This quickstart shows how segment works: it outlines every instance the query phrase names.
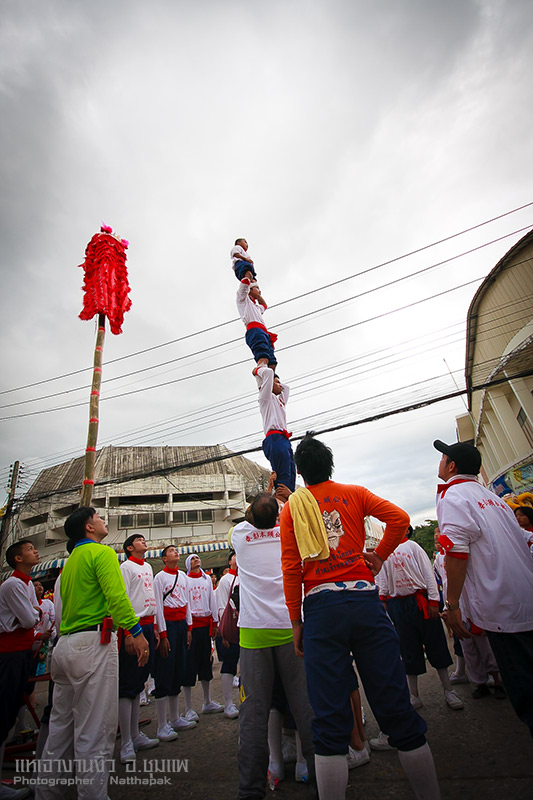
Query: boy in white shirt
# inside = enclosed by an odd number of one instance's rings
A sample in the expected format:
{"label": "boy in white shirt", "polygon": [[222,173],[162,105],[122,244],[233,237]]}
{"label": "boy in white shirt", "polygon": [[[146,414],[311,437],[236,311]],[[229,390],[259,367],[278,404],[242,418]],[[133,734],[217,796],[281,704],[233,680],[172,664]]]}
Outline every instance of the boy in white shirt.
{"label": "boy in white shirt", "polygon": [[258,367],[263,365],[275,368],[277,361],[274,354],[274,345],[277,339],[277,335],[269,332],[263,322],[263,314],[267,307],[257,283],[252,283],[249,278],[242,278],[236,297],[237,310],[246,328],[245,340],[251,350]]}
{"label": "boy in white shirt", "polygon": [[245,238],[240,238],[235,241],[235,245],[230,252],[230,257],[232,261],[232,267],[238,280],[242,280],[243,278],[247,278],[251,281],[256,280],[257,276],[254,267],[254,262],[248,254],[247,256],[248,244]]}
{"label": "boy in white shirt", "polygon": [[[176,731],[196,727],[196,722],[180,717],[178,696],[185,677],[186,659],[187,650],[191,643],[192,633],[192,618],[188,602],[188,582],[185,573],[178,570],[179,553],[176,547],[169,545],[162,550],[164,569],[154,577],[154,591],[156,600],[158,625],[160,644],[155,653],[155,661],[154,672],[156,705],[158,718],[158,727],[157,736],[162,741],[170,741],[178,737]],[[171,720],[167,722],[167,699]]]}
{"label": "boy in white shirt", "polygon": [[186,558],[186,567],[189,590],[188,601],[192,617],[192,638],[190,647],[187,652],[186,671],[183,686],[186,708],[185,719],[189,721],[198,721],[199,717],[192,707],[191,692],[197,678],[201,681],[204,697],[202,712],[206,714],[218,713],[223,711],[223,706],[210,698],[210,683],[213,677],[212,668],[211,643],[211,636],[216,634],[218,615],[211,578],[201,568],[201,558],[196,554],[192,554]]}
{"label": "boy in white shirt", "polygon": [[289,386],[281,383],[279,378],[272,369],[264,365],[259,365],[255,371],[255,375],[259,390],[258,401],[263,423],[265,438],[262,443],[263,452],[271,464],[272,471],[276,473],[274,484],[276,488],[276,499],[287,502],[289,494],[295,490],[296,471],[290,438],[292,434],[287,431],[286,409],[289,393]]}
{"label": "boy in white shirt", "polygon": [[139,731],[139,716],[140,696],[148,676],[153,670],[154,652],[159,643],[159,636],[155,631],[156,604],[153,585],[153,571],[151,566],[144,561],[144,556],[147,546],[144,536],[135,534],[126,539],[123,547],[127,560],[121,564],[121,570],[124,580],[127,594],[141,625],[150,650],[148,661],[143,667],[139,667],[137,658],[133,651],[133,638],[129,632],[124,629],[119,651],[119,722],[121,734],[120,761],[126,763],[135,760],[137,750],[149,749],[159,745],[159,738],[148,738],[144,733]]}

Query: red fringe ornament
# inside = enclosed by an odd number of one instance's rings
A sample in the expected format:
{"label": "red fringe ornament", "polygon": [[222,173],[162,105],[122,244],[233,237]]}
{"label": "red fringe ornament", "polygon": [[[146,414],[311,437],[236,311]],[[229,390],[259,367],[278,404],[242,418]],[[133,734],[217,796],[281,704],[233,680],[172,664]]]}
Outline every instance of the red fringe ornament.
{"label": "red fringe ornament", "polygon": [[127,240],[116,238],[109,226],[102,225],[100,233],[95,234],[86,247],[84,264],[78,265],[83,268],[85,273],[83,288],[84,294],[83,309],[78,318],[89,321],[97,314],[103,314],[108,318],[111,332],[116,335],[121,334],[124,315],[131,307],[131,301],[129,297],[130,288],[127,275],[126,256]]}

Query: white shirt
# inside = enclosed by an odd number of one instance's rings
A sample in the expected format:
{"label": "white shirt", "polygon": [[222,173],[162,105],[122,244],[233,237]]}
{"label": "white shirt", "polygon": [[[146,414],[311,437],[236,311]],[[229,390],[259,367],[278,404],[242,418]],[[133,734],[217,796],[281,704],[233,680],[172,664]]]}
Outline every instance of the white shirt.
{"label": "white shirt", "polygon": [[431,563],[426,553],[418,543],[409,540],[400,544],[386,560],[375,579],[381,595],[386,595],[392,597],[402,597],[414,594],[418,590],[427,591],[429,600],[439,601],[439,592]]}
{"label": "white shirt", "polygon": [[230,255],[232,262],[233,268],[237,262],[242,260],[247,261],[252,265],[252,262],[250,262],[250,256],[247,255],[247,253],[242,246],[236,245],[231,249]]}
{"label": "white shirt", "polygon": [[40,614],[35,608],[39,606],[32,581],[28,583],[15,576],[11,576],[0,585],[0,633],[11,632],[19,628],[26,629],[34,628],[40,619]]}
{"label": "white shirt", "polygon": [[157,610],[153,585],[153,571],[151,565],[145,562],[141,565],[134,562],[131,557],[121,564],[121,569],[124,579],[127,594],[133,607],[135,614],[140,617],[155,616]]}
{"label": "white shirt", "polygon": [[233,529],[231,544],[236,553],[240,585],[239,594],[240,606],[238,627],[257,629],[274,629],[284,630],[292,628],[284,596],[281,561],[280,526],[261,531],[247,522],[241,522]]}
{"label": "white shirt", "polygon": [[[533,630],[533,564],[521,529],[511,508],[496,495],[478,483],[474,476],[456,475],[446,483],[450,484],[461,479],[468,481],[453,486],[437,496],[437,516],[441,535],[439,542],[448,552],[468,554],[467,571],[460,602],[463,618],[468,619],[483,629],[496,632],[516,632]],[[447,548],[446,537],[451,543]]]}
{"label": "white shirt", "polygon": [[226,572],[220,579],[215,592],[215,597],[219,619],[220,620],[225,609],[230,595],[231,588],[235,579],[234,589],[239,584],[239,580],[238,576]]}
{"label": "white shirt", "polygon": [[200,573],[200,577],[196,578],[187,575],[189,608],[193,617],[205,617],[212,616],[215,623],[218,622],[218,614],[211,577]]}
{"label": "white shirt", "polygon": [[438,573],[440,577],[442,583],[442,587],[443,597],[445,599],[447,595],[447,577],[445,563],[445,554],[439,551],[436,555],[434,561],[434,568]]}
{"label": "white shirt", "polygon": [[53,602],[45,597],[41,602],[40,606],[42,614],[42,617],[35,627],[35,634],[41,634],[51,629],[51,640],[55,639],[55,610]]}
{"label": "white shirt", "polygon": [[267,366],[263,365],[256,370],[256,378],[259,388],[258,402],[263,422],[264,433],[266,434],[271,430],[286,430],[287,425],[285,407],[288,400],[289,392],[289,386],[282,384],[282,392],[277,396],[272,393],[272,389],[274,380],[274,371]]}
{"label": "white shirt", "polygon": [[61,618],[62,612],[62,604],[60,592],[60,586],[61,572],[55,581],[53,593],[54,597],[54,607],[56,630],[59,631],[60,629]]}
{"label": "white shirt", "polygon": [[[153,580],[154,591],[157,609],[158,631],[166,631],[166,621],[164,615],[164,608],[182,608],[187,606],[186,614],[185,618],[188,626],[192,626],[192,618],[188,603],[188,583],[186,574],[178,569],[177,576],[177,582],[175,574],[168,573],[163,570],[156,574]],[[171,592],[163,599],[163,597],[167,592]]]}
{"label": "white shirt", "polygon": [[264,306],[257,302],[254,302],[249,296],[250,284],[240,282],[236,298],[238,312],[242,320],[246,326],[252,322],[257,322],[264,326],[263,318],[263,314],[265,310]]}

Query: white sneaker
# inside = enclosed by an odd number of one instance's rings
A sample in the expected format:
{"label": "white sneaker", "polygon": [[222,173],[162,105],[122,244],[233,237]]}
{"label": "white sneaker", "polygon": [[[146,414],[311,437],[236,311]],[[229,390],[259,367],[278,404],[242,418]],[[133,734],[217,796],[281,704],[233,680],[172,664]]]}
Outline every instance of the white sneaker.
{"label": "white sneaker", "polygon": [[218,713],[223,711],[223,706],[215,701],[211,700],[208,704],[204,703],[202,709],[202,713],[207,714],[211,714]]}
{"label": "white sneaker", "polygon": [[389,744],[389,737],[384,733],[380,730],[378,737],[369,740],[369,745],[371,749],[379,751],[392,750],[396,749]]}
{"label": "white sneaker", "polygon": [[32,790],[28,787],[24,787],[19,789],[15,789],[4,785],[0,785],[0,800],[21,800],[26,797],[30,796]]}
{"label": "white sneaker", "polygon": [[414,709],[418,709],[422,707],[423,703],[419,697],[412,695],[411,694],[410,699],[411,704]]}
{"label": "white sneaker", "polygon": [[172,741],[178,738],[178,735],[168,721],[163,728],[157,730],[157,738],[161,741]]}
{"label": "white sneaker", "polygon": [[143,690],[140,695],[140,703],[139,701],[140,706],[146,706],[150,704],[150,700],[148,699],[145,691]]}
{"label": "white sneaker", "polygon": [[185,730],[197,727],[197,722],[193,720],[189,720],[182,716],[175,720],[170,723],[173,729],[177,731],[180,730]]}
{"label": "white sneaker", "polygon": [[240,677],[237,675],[236,674],[233,678],[232,686],[235,688],[238,688],[240,684]]}
{"label": "white sneaker", "polygon": [[185,713],[184,717],[181,717],[183,720],[183,718],[187,721],[192,722],[197,722],[199,721],[199,717],[197,713],[192,709],[190,709]]}
{"label": "white sneaker", "polygon": [[450,683],[453,684],[468,684],[469,680],[466,674],[458,675],[455,671],[449,675]]}
{"label": "white sneaker", "polygon": [[136,751],[141,750],[145,750],[154,748],[159,745],[159,738],[150,738],[143,733],[144,732],[140,732],[133,740],[133,745]]}
{"label": "white sneaker", "polygon": [[297,761],[295,765],[295,782],[304,783],[308,783],[308,770],[306,760],[299,762]]}
{"label": "white sneaker", "polygon": [[362,750],[356,750],[349,746],[349,752],[347,756],[348,768],[352,769],[363,765],[369,763],[370,759],[370,754],[365,746]]}
{"label": "white sneaker", "polygon": [[457,694],[453,690],[449,690],[444,692],[445,701],[449,707],[455,710],[460,710],[464,708],[464,704]]}
{"label": "white sneaker", "polygon": [[130,741],[121,746],[120,751],[120,763],[124,764],[132,762],[136,760],[136,755],[134,746],[132,741]]}
{"label": "white sneaker", "polygon": [[233,702],[232,704],[228,705],[224,710],[224,716],[230,719],[233,719],[238,717],[239,715],[239,711]]}

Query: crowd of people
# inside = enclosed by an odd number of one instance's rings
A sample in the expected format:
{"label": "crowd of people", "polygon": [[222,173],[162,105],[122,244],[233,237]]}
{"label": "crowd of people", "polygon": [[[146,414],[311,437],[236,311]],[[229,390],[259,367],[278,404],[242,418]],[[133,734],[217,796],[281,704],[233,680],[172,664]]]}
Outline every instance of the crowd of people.
{"label": "crowd of people", "polygon": [[[46,605],[29,575],[40,559],[31,541],[21,540],[7,548],[6,558],[14,573],[0,587],[0,694],[6,700],[0,713],[0,757],[23,702],[29,676],[36,671],[34,653],[53,638],[50,703],[38,754],[50,766],[36,790],[36,800],[60,799],[63,790],[58,782],[75,763],[78,797],[105,800],[118,726],[121,763],[135,762],[138,753],[172,741],[198,724],[201,714],[219,714],[238,723],[238,799],[261,799],[284,778],[283,729],[294,730],[295,780],[307,783],[319,800],[345,800],[349,770],[369,763],[371,750],[395,749],[416,799],[439,800],[440,791],[432,753],[427,741],[418,678],[431,664],[442,685],[444,705],[455,712],[465,707],[453,685],[471,681],[473,698],[507,698],[533,736],[533,641],[533,508],[512,509],[479,481],[481,454],[472,444],[433,442],[442,456],[438,467],[436,550],[434,564],[413,538],[408,513],[362,486],[333,482],[334,453],[309,432],[293,453],[285,415],[289,390],[275,373],[274,337],[263,324],[264,303],[246,240],[238,239],[230,255],[239,284],[237,303],[256,362],[254,370],[265,436],[262,447],[273,468],[272,491],[258,493],[229,535],[231,549],[227,569],[215,589],[197,554],[189,555],[181,572],[179,550],[171,543],[162,550],[163,569],[156,574],[145,558],[147,544],[143,535],[131,534],[123,544],[125,559],[121,566],[113,549],[104,545],[108,526],[93,507],[79,507],[64,523],[70,555],[55,587],[54,604]],[[150,737],[138,728],[141,697],[149,674],[153,680],[157,717],[156,736]],[[366,741],[358,681],[381,731],[377,738]],[[376,549],[365,549],[365,518],[371,516],[386,525]],[[223,705],[212,699],[213,641],[220,661]],[[27,791],[0,787],[0,800],[26,796]],[[194,708],[192,690],[199,680],[203,696],[201,707]],[[228,613],[238,620],[237,639],[226,624]],[[454,672],[446,631],[453,633]],[[296,489],[297,471],[305,485]]]}

